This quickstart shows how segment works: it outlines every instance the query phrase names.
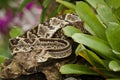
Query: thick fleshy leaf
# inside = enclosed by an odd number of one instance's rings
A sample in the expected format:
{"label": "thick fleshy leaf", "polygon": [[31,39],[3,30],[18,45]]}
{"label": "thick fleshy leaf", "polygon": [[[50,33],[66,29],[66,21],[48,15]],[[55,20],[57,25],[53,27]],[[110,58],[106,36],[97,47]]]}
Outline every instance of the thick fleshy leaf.
{"label": "thick fleshy leaf", "polygon": [[114,13],[117,18],[118,18],[118,19],[120,23],[120,6],[119,8],[114,10]]}
{"label": "thick fleshy leaf", "polygon": [[56,0],[56,2],[58,2],[67,7],[68,8],[75,10],[75,5],[69,2],[62,0]]}
{"label": "thick fleshy leaf", "polygon": [[103,23],[105,23],[108,28],[110,26],[107,26],[109,22],[119,23],[119,22],[113,13],[111,8],[109,7],[108,6],[104,1],[105,0],[87,0],[87,2],[91,4],[95,9],[97,11],[98,15],[101,19]]}
{"label": "thick fleshy leaf", "polygon": [[75,33],[81,33],[81,31],[73,26],[65,26],[67,27],[63,28],[63,31],[66,36],[70,37]]}
{"label": "thick fleshy leaf", "polygon": [[[93,70],[93,67],[90,67],[86,65],[70,64],[65,64],[67,65],[63,65],[60,69],[60,72],[63,74],[80,74],[93,75],[99,75],[99,74],[103,76],[114,77],[119,77],[119,74],[117,75],[112,72],[108,71],[104,68],[97,68]],[[102,71],[99,73],[98,70]],[[98,72],[98,73],[97,74],[97,72]]]}
{"label": "thick fleshy leaf", "polygon": [[[112,8],[116,9],[120,7],[120,0],[105,0],[108,5]],[[119,78],[119,80],[120,80],[120,79]]]}
{"label": "thick fleshy leaf", "polygon": [[120,52],[113,50],[111,51],[115,54],[120,58]]}
{"label": "thick fleshy leaf", "polygon": [[22,29],[18,27],[14,27],[10,30],[10,34],[9,32],[11,38],[14,38],[23,34],[24,33]]}
{"label": "thick fleshy leaf", "polygon": [[90,48],[98,54],[104,58],[109,59],[115,59],[116,60],[117,59],[115,55],[112,53],[111,49],[106,41],[105,41],[101,39],[90,35],[79,33],[75,33],[72,37],[74,41],[75,41],[79,43],[83,44]]}
{"label": "thick fleshy leaf", "polygon": [[98,6],[98,5],[102,4],[103,5],[107,4],[103,1],[105,0],[85,0],[91,5],[92,5],[93,8],[94,6],[95,10]]}
{"label": "thick fleshy leaf", "polygon": [[87,49],[82,45],[80,44],[77,48],[75,52],[76,52],[77,55],[79,55],[85,59],[93,66],[100,67],[100,68],[105,67],[106,67],[106,66],[102,60],[103,59],[99,59],[101,58],[93,52]]}
{"label": "thick fleshy leaf", "polygon": [[109,26],[108,27],[109,22],[119,23],[119,22],[116,17],[112,12],[112,11],[108,6],[104,5],[99,5],[97,9],[98,14],[101,19],[103,23],[105,23],[108,28]]}
{"label": "thick fleshy leaf", "polygon": [[95,35],[96,35],[90,27],[84,22],[84,28],[90,33],[94,36]]}
{"label": "thick fleshy leaf", "polygon": [[94,33],[100,38],[106,40],[105,31],[105,26],[104,28],[103,24],[100,23],[100,22],[93,11],[88,5],[88,4],[85,3],[81,1],[79,2],[77,2],[76,7],[76,12],[81,19],[85,22],[86,22],[87,25],[89,25],[90,29],[93,30]]}
{"label": "thick fleshy leaf", "polygon": [[116,72],[116,71],[120,71],[120,63],[116,61],[110,61],[109,66],[110,69]]}
{"label": "thick fleshy leaf", "polygon": [[120,35],[119,37],[120,31],[120,26],[118,26],[115,24],[116,25],[112,24],[111,27],[109,27],[106,31],[106,33],[107,39],[109,43],[113,50],[120,52]]}
{"label": "thick fleshy leaf", "polygon": [[85,52],[85,47],[81,44],[79,44],[75,51],[75,54],[81,56],[82,57],[86,60],[92,65],[95,65],[93,63],[88,56],[86,50]]}
{"label": "thick fleshy leaf", "polygon": [[60,72],[63,74],[82,74],[93,75],[97,75],[97,73],[91,70],[88,66],[75,64],[65,64],[67,65],[63,65],[60,69]]}

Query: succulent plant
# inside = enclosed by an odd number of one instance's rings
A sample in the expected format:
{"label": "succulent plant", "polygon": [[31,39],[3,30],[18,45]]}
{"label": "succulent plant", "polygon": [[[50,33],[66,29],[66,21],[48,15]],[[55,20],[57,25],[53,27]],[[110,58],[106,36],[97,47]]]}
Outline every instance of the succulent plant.
{"label": "succulent plant", "polygon": [[60,71],[64,74],[79,74],[96,75],[100,75],[108,80],[120,80],[120,75],[119,77],[120,71],[120,36],[119,38],[120,30],[120,22],[119,18],[120,18],[119,14],[118,14],[120,10],[120,1],[112,0],[86,0],[85,2],[81,1],[77,1],[75,5],[71,3],[62,0],[58,0],[56,1],[75,11],[80,18],[84,21],[84,28],[90,32],[91,34],[92,35],[82,33],[71,26],[68,26],[63,29],[64,32],[67,36],[72,38],[75,42],[79,43],[79,45],[76,49],[75,53],[80,56],[84,58],[86,60],[91,64],[90,66],[74,64],[67,64],[61,67]]}

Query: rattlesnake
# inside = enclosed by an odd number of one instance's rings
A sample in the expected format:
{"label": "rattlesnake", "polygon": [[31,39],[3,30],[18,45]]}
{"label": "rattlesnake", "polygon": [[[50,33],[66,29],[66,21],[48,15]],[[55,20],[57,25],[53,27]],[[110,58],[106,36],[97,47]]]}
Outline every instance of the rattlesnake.
{"label": "rattlesnake", "polygon": [[[41,24],[40,24],[32,29],[28,31],[24,34],[13,39],[10,39],[10,45],[11,55],[13,56],[13,60],[8,64],[7,65],[3,64],[3,68],[0,75],[3,78],[15,78],[19,76],[24,74],[26,75],[31,74],[37,72],[42,72],[46,75],[48,80],[57,80],[59,77],[59,75],[57,76],[59,73],[58,69],[57,72],[58,73],[54,72],[49,72],[49,71],[53,66],[57,66],[57,68],[64,64],[65,61],[64,60],[60,62],[58,62],[54,61],[54,60],[58,59],[62,59],[66,58],[70,56],[72,52],[72,50],[70,42],[67,37],[63,34],[62,28],[68,25],[79,27],[82,31],[86,31],[83,27],[83,23],[79,17],[75,14],[68,14],[60,16],[51,18],[45,22]],[[52,63],[55,65],[50,64],[48,63]],[[52,65],[52,67],[50,66],[48,65]],[[48,76],[48,74],[50,75],[52,76]],[[53,59],[53,63],[52,60],[50,59]],[[40,69],[35,69],[38,68]],[[55,70],[56,71],[56,67]],[[52,70],[54,71],[54,69]]]}

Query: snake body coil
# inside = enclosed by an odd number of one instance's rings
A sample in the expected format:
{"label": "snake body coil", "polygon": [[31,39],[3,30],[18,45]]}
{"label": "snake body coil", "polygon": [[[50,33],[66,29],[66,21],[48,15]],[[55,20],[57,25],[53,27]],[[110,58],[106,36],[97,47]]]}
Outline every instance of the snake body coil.
{"label": "snake body coil", "polygon": [[[67,14],[65,15],[51,18],[42,24],[40,24],[32,29],[28,31],[24,34],[21,36],[15,37],[17,38],[11,39],[9,40],[10,46],[11,56],[12,54],[13,58],[12,62],[6,65],[4,65],[2,71],[0,75],[3,78],[15,78],[23,74],[31,74],[37,72],[35,68],[35,67],[40,66],[40,71],[46,73],[44,68],[46,66],[42,65],[44,63],[46,64],[49,59],[49,58],[54,59],[60,59],[65,58],[71,55],[72,51],[71,45],[69,41],[67,39],[65,35],[63,34],[62,29],[64,27],[68,25],[81,27],[81,29],[83,29],[81,26],[82,26],[83,22],[81,20],[77,15],[73,14]],[[32,72],[30,72],[28,71],[32,68],[33,68]],[[61,65],[63,64],[58,64]],[[49,77],[48,79],[50,80]],[[85,30],[81,30],[83,31]],[[45,66],[43,67],[41,66]]]}

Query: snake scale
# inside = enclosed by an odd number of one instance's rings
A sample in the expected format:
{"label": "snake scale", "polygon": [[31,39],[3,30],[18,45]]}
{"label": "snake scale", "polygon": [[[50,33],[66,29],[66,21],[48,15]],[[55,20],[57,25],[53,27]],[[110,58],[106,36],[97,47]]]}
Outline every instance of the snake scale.
{"label": "snake scale", "polygon": [[[62,30],[62,28],[63,28],[68,25],[75,26],[79,28],[83,31],[85,31],[83,27],[83,23],[79,17],[75,14],[69,14],[71,13],[64,15],[56,17],[51,18],[45,22],[30,30],[29,30],[25,33],[24,34],[13,39],[10,39],[9,44],[10,42],[10,48],[11,54],[13,57],[12,61],[7,64],[4,63],[3,66],[0,76],[2,78],[7,78],[5,79],[12,78],[16,78],[22,75],[27,75],[32,74],[38,72],[42,72],[46,75],[47,79],[48,80],[56,80],[60,79],[60,75],[59,70],[58,70],[61,65],[65,64],[65,59],[70,56],[72,52],[72,48],[71,44],[69,40],[64,34]],[[56,61],[60,59],[60,61]],[[50,75],[52,76],[49,76]]]}

